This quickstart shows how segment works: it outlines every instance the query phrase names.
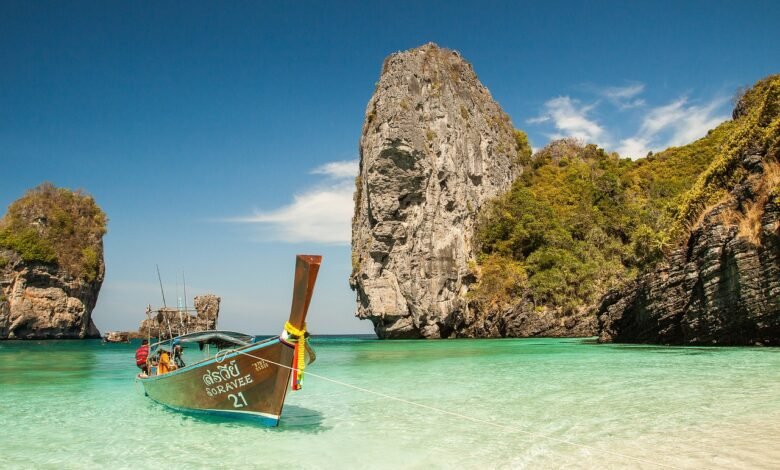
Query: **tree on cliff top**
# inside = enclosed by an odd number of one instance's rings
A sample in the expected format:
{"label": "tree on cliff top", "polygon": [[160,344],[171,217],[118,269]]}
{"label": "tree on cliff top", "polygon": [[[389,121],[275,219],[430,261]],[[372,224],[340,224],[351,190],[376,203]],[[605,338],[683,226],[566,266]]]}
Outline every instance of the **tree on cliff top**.
{"label": "tree on cliff top", "polygon": [[58,265],[76,278],[80,278],[92,282],[101,274],[103,253],[102,238],[106,231],[107,217],[91,197],[79,190],[75,191],[56,187],[50,183],[44,183],[30,190],[21,198],[11,204],[6,214],[0,221],[0,246],[14,251],[26,262],[39,262]]}

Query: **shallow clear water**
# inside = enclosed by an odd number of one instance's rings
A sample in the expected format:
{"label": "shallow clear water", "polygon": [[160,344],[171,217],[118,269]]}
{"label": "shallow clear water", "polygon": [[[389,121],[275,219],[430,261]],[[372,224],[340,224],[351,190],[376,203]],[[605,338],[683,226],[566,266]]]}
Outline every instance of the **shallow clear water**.
{"label": "shallow clear water", "polygon": [[[780,468],[780,348],[684,348],[600,345],[579,339],[460,340],[454,341],[385,341],[343,338],[312,338],[319,357],[311,372],[408,400],[512,427],[503,429],[404,404],[308,376],[302,391],[289,393],[280,428],[268,429],[240,422],[193,417],[170,411],[146,398],[135,380],[134,345],[104,345],[97,341],[0,342],[0,467],[68,468],[99,467],[132,468],[172,465],[184,468],[197,467],[382,468],[657,468],[616,454],[683,468]],[[539,436],[580,443],[588,449]]]}

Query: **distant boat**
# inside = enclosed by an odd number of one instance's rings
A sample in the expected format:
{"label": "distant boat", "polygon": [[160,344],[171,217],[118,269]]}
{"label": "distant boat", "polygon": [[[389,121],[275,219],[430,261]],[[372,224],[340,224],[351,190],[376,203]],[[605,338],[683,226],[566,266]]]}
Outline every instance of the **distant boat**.
{"label": "distant boat", "polygon": [[[289,383],[295,389],[299,389],[307,355],[310,363],[315,359],[314,353],[306,341],[305,321],[322,257],[314,255],[297,255],[291,314],[282,335],[259,341],[253,336],[235,332],[218,330],[198,332],[180,336],[152,345],[149,357],[150,374],[141,373],[137,376],[149,398],[175,410],[252,420],[268,426],[278,425]],[[154,365],[150,359],[161,354],[163,364],[169,355],[175,355],[179,345],[185,348],[197,344],[201,350],[210,351],[214,346],[217,352],[204,360],[158,375],[154,371],[165,364]]]}
{"label": "distant boat", "polygon": [[103,337],[102,340],[105,343],[129,343],[129,333],[127,332],[108,331]]}

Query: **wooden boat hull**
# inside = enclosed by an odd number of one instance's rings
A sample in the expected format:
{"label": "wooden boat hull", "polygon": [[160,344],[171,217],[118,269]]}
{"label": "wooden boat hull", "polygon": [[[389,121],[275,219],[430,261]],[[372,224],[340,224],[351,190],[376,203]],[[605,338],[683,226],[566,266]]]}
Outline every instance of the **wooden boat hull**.
{"label": "wooden boat hull", "polygon": [[277,363],[292,367],[294,346],[277,339],[249,345],[232,352],[159,376],[139,377],[147,396],[157,402],[174,409],[181,411],[252,420],[268,426],[278,426],[292,370],[273,364]]}

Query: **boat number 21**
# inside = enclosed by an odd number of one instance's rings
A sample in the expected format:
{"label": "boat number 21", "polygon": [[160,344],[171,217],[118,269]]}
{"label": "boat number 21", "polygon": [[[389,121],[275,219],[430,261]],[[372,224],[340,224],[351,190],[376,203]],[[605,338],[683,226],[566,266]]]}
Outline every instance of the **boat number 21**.
{"label": "boat number 21", "polygon": [[248,404],[242,392],[238,392],[237,394],[229,394],[228,397],[229,398],[233,401],[233,404],[234,408],[241,408],[248,405]]}

